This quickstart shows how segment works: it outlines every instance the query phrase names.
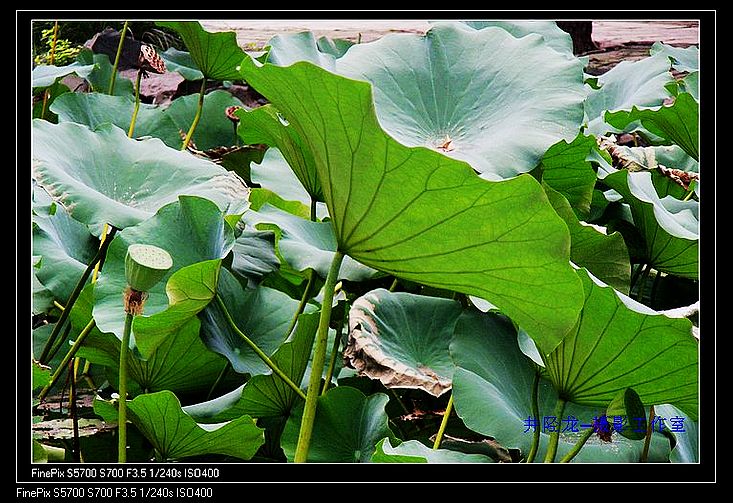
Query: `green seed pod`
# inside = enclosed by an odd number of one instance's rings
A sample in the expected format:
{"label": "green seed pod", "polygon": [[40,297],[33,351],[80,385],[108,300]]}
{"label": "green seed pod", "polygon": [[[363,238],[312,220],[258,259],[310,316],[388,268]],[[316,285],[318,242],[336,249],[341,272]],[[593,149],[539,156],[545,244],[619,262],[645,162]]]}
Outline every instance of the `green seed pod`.
{"label": "green seed pod", "polygon": [[173,262],[172,258],[166,250],[155,246],[142,244],[133,244],[128,247],[127,254],[125,260],[125,272],[128,285],[134,290],[145,292],[149,291],[153,287],[161,280],[172,266]]}

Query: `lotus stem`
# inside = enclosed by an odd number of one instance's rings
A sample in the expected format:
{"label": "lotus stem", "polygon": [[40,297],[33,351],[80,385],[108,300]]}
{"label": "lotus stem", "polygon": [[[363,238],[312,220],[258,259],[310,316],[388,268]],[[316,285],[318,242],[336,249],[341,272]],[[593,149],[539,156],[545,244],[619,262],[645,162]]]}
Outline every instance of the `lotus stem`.
{"label": "lotus stem", "polygon": [[73,306],[81,293],[95,265],[103,259],[117,229],[113,227],[106,239],[100,247],[97,253],[87,267],[77,283],[65,306],[55,326],[38,359],[40,363],[47,363],[51,349],[68,317],[71,311]]}
{"label": "lotus stem", "polygon": [[640,462],[645,463],[647,462],[648,454],[650,446],[652,434],[653,434],[653,421],[655,414],[654,406],[652,404],[649,411],[649,420],[648,420],[646,436],[642,452],[640,459]]}
{"label": "lotus stem", "polygon": [[648,278],[651,271],[651,267],[649,264],[645,264],[645,269],[643,270],[639,279],[639,285],[637,295],[637,300],[642,303],[644,303],[643,297],[645,289],[646,282]]}
{"label": "lotus stem", "polygon": [[311,195],[310,204],[310,220],[314,222],[318,221],[317,216],[317,200],[313,197]]}
{"label": "lotus stem", "polygon": [[203,108],[206,85],[206,78],[204,77],[202,81],[199,97],[197,111],[191,126],[184,140],[181,150],[186,150],[188,146],[191,141],[193,134],[196,128],[201,116]]}
{"label": "lotus stem", "polygon": [[[533,383],[532,394],[532,411],[533,417],[539,419],[539,408],[538,399],[540,379],[540,375],[539,371],[536,371]],[[530,450],[527,456],[526,463],[533,463],[538,451],[540,442],[540,429],[537,425],[533,433],[533,438]]]}
{"label": "lotus stem", "polygon": [[[58,21],[54,21],[54,29],[52,42],[49,59],[50,65],[53,65],[55,62],[55,51],[57,43],[59,27],[58,26]],[[40,118],[45,120],[45,115],[50,94],[50,90],[44,90],[42,108]]]}
{"label": "lotus stem", "polygon": [[143,313],[149,290],[161,281],[165,275],[173,267],[173,259],[167,251],[156,246],[144,244],[132,244],[128,246],[125,258],[125,276],[127,284],[123,294],[124,310],[126,314],[120,350],[119,371],[118,443],[118,463],[126,463],[126,456],[127,364],[131,330],[134,317]]}
{"label": "lotus stem", "polygon": [[227,360],[224,366],[218,375],[215,381],[212,385],[207,395],[206,400],[210,400],[216,388],[221,382],[231,367],[231,363]]}
{"label": "lotus stem", "polygon": [[230,314],[219,294],[216,294],[216,299],[226,318],[231,327],[242,339],[273,372],[279,377],[302,398],[306,400],[306,396],[300,389],[260,348],[248,337],[239,329]]}
{"label": "lotus stem", "polygon": [[135,103],[131,120],[130,126],[128,132],[128,138],[132,138],[133,136],[140,105],[140,85],[141,79],[143,72],[142,68],[138,70],[137,75],[135,87]]}
{"label": "lotus stem", "polygon": [[118,420],[118,463],[126,463],[126,417],[127,377],[127,357],[132,323],[135,315],[129,312],[126,314],[122,342],[121,340],[119,367],[119,385],[118,389],[119,393]]}
{"label": "lotus stem", "polygon": [[687,201],[690,200],[694,193],[694,187],[693,183],[690,184],[688,193],[687,193],[683,199],[683,201]]}
{"label": "lotus stem", "polygon": [[585,431],[581,437],[572,448],[559,462],[562,463],[569,463],[580,451],[587,441],[592,435],[596,429],[593,427]]}
{"label": "lotus stem", "polygon": [[284,340],[288,338],[294,329],[297,323],[298,318],[303,312],[307,303],[310,298],[310,293],[313,287],[315,273],[313,270],[309,270],[309,274],[306,286],[297,309],[286,331]]}
{"label": "lotus stem", "polygon": [[70,349],[64,357],[49,381],[49,382],[41,391],[38,396],[38,400],[43,400],[47,395],[50,389],[55,385],[63,371],[69,362],[75,355],[87,336],[96,325],[95,320],[92,318],[84,328]]}
{"label": "lotus stem", "polygon": [[334,372],[336,359],[341,339],[344,322],[346,320],[342,320],[336,332],[334,343],[332,347],[332,350],[322,390],[320,395],[324,395],[328,389]]}
{"label": "lotus stem", "polygon": [[69,362],[70,382],[70,392],[69,409],[71,414],[72,420],[73,437],[72,444],[72,454],[75,462],[81,462],[79,435],[79,429],[77,409],[76,382],[76,362]]}
{"label": "lotus stem", "polygon": [[447,405],[438,431],[433,446],[433,450],[439,449],[450,415],[452,411],[453,405],[453,392],[451,391],[450,397]]}
{"label": "lotus stem", "polygon": [[558,426],[551,432],[547,452],[544,461],[546,463],[553,463],[555,459],[556,454],[559,441],[561,418],[564,411],[565,401],[562,397],[558,397],[554,413],[554,417],[556,417],[558,421]]}
{"label": "lotus stem", "polygon": [[315,419],[320,383],[324,368],[330,319],[335,286],[344,255],[341,251],[336,251],[329,270],[324,288],[324,294],[315,345],[305,406],[301,423],[298,441],[294,458],[296,463],[306,462]]}
{"label": "lotus stem", "polygon": [[63,330],[61,337],[59,337],[57,341],[49,352],[48,359],[49,363],[53,359],[63,345],[69,335],[71,331],[72,327],[71,323],[67,322]]}
{"label": "lotus stem", "polygon": [[113,95],[116,81],[117,72],[118,68],[124,41],[128,27],[128,21],[125,21],[122,30],[120,34],[120,39],[117,50],[114,63],[113,62],[112,74],[110,80],[108,91],[108,95]]}
{"label": "lotus stem", "polygon": [[394,292],[399,284],[399,281],[397,277],[394,277],[394,279],[389,288],[389,292]]}

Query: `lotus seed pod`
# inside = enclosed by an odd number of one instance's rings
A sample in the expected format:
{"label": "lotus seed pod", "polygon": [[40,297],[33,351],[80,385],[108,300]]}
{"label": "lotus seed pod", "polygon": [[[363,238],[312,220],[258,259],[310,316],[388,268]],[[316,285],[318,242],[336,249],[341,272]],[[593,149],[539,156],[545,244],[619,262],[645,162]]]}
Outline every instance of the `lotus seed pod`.
{"label": "lotus seed pod", "polygon": [[143,292],[147,292],[159,282],[171,268],[173,264],[172,258],[166,250],[152,245],[138,244],[133,244],[128,247],[127,254],[125,260],[125,270],[127,283],[134,290]]}

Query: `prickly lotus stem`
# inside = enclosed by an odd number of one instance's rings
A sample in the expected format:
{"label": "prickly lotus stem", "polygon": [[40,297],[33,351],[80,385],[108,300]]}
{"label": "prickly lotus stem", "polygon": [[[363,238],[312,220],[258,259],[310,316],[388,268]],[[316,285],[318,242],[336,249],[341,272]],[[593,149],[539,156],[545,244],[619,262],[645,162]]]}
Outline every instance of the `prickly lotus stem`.
{"label": "prickly lotus stem", "polygon": [[171,268],[173,264],[172,258],[166,250],[152,245],[134,244],[128,247],[125,259],[125,273],[128,286],[124,291],[125,312],[136,315],[141,314],[147,297],[147,292],[159,282]]}

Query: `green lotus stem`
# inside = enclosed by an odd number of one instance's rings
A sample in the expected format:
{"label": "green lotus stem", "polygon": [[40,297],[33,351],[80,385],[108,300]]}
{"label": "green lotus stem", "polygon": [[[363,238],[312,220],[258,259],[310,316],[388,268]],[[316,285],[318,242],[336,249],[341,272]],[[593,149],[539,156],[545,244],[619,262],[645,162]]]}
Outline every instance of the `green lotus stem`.
{"label": "green lotus stem", "polygon": [[67,322],[65,328],[64,326],[63,332],[61,336],[54,345],[50,351],[48,357],[48,361],[54,360],[53,359],[64,344],[70,333],[72,327],[71,323]]}
{"label": "green lotus stem", "polygon": [[553,415],[558,419],[558,426],[551,432],[547,452],[544,461],[546,463],[553,463],[556,455],[559,439],[561,419],[566,401],[561,397],[559,397]]}
{"label": "green lotus stem", "polygon": [[559,462],[562,463],[567,463],[571,461],[580,451],[587,441],[592,435],[595,430],[593,427],[585,431],[581,437],[572,448]]}
{"label": "green lotus stem", "polygon": [[132,138],[140,105],[140,86],[141,78],[143,71],[142,69],[139,69],[137,75],[135,87],[135,103],[131,120],[130,126],[128,132],[128,138]]}
{"label": "green lotus stem", "polygon": [[655,414],[654,406],[652,404],[649,411],[649,416],[645,441],[640,459],[640,462],[645,463],[647,462],[648,454],[650,446],[652,434],[653,434],[653,421]]}
{"label": "green lotus stem", "polygon": [[643,293],[644,295],[646,281],[649,275],[651,270],[651,266],[649,264],[645,264],[645,269],[641,272],[641,276],[639,279],[639,288],[637,294],[637,301],[643,303]]}
{"label": "green lotus stem", "polygon": [[283,340],[287,339],[290,335],[294,329],[297,323],[298,318],[303,312],[307,303],[310,298],[310,292],[312,289],[314,281],[315,272],[311,269],[309,270],[309,274],[306,286],[299,304],[297,309],[286,331],[285,336]]}
{"label": "green lotus stem", "polygon": [[328,333],[335,286],[344,255],[341,251],[336,251],[329,270],[324,288],[324,294],[315,345],[306,401],[301,423],[294,461],[300,463],[306,462],[315,419],[319,389],[325,361]]}
{"label": "green lotus stem", "polygon": [[119,367],[119,386],[118,429],[118,463],[126,463],[126,417],[127,377],[127,357],[132,323],[134,318],[134,314],[128,312],[126,314],[122,342],[121,340]]}
{"label": "green lotus stem", "polygon": [[201,116],[203,108],[205,92],[206,88],[206,79],[205,76],[202,80],[202,83],[198,103],[197,111],[191,126],[184,140],[181,150],[186,150],[190,142]]}
{"label": "green lotus stem", "polygon": [[683,201],[688,201],[694,194],[695,183],[694,179],[689,185],[688,187],[688,191],[684,198],[683,197]]}
{"label": "green lotus stem", "polygon": [[227,359],[227,361],[211,387],[207,395],[206,400],[210,400],[213,395],[213,392],[223,379],[226,374],[231,367],[230,363]]}
{"label": "green lotus stem", "polygon": [[[58,26],[58,21],[54,21],[54,29],[52,42],[49,59],[50,65],[54,65],[55,59],[55,52],[57,43],[59,27]],[[42,108],[40,118],[45,120],[45,115],[49,97],[50,93],[49,89],[44,90]]]}
{"label": "green lotus stem", "polygon": [[[109,229],[109,223],[104,223],[100,244],[100,248],[103,245],[108,236],[107,236]],[[97,279],[100,266],[100,261],[95,265],[92,277],[92,283],[96,283]]]}
{"label": "green lotus stem", "polygon": [[306,400],[306,396],[300,389],[264,352],[248,337],[239,329],[230,314],[220,295],[216,293],[216,299],[226,318],[231,327],[270,369],[279,377],[302,398]]}
{"label": "green lotus stem", "polygon": [[51,378],[49,382],[41,391],[38,396],[38,400],[43,400],[47,395],[50,389],[55,385],[63,370],[69,362],[75,355],[87,336],[96,325],[95,320],[92,318],[81,332],[72,346],[64,357]]}
{"label": "green lotus stem", "polygon": [[313,197],[311,195],[310,206],[310,220],[314,222],[318,221],[317,220],[317,200]]}
{"label": "green lotus stem", "polygon": [[337,356],[341,338],[343,326],[343,319],[336,333],[334,343],[332,347],[331,357],[330,357],[325,379],[321,393],[321,395],[324,395],[328,389],[332,378],[335,367],[336,357]]}
{"label": "green lotus stem", "polygon": [[75,462],[81,462],[79,438],[79,430],[78,417],[76,403],[77,398],[76,385],[76,362],[69,362],[70,382],[69,410],[71,414],[73,435],[72,442],[72,455]]}
{"label": "green lotus stem", "polygon": [[114,91],[117,73],[118,68],[124,41],[126,34],[128,26],[128,21],[125,21],[123,27],[120,37],[114,63],[112,69],[112,73],[109,85],[108,92],[109,95],[113,95]]}
{"label": "green lotus stem", "polygon": [[390,287],[389,288],[389,292],[394,292],[396,289],[399,283],[398,279],[399,278],[395,277]]}
{"label": "green lotus stem", "polygon": [[433,446],[433,450],[439,449],[448,421],[450,415],[452,411],[453,405],[453,395],[452,390],[438,431]]}
{"label": "green lotus stem", "polygon": [[[540,379],[540,375],[539,371],[536,371],[533,383],[532,394],[532,411],[533,417],[539,421],[539,408],[538,399]],[[541,432],[539,427],[535,427],[533,434],[533,440],[529,452],[527,456],[526,463],[533,463],[538,451],[540,442],[540,434]]]}
{"label": "green lotus stem", "polygon": [[72,308],[82,291],[94,267],[106,254],[108,248],[117,229],[113,227],[106,241],[103,242],[95,256],[89,264],[80,278],[66,303],[65,309],[62,312],[38,359],[40,363],[47,363],[50,351],[70,313]]}

